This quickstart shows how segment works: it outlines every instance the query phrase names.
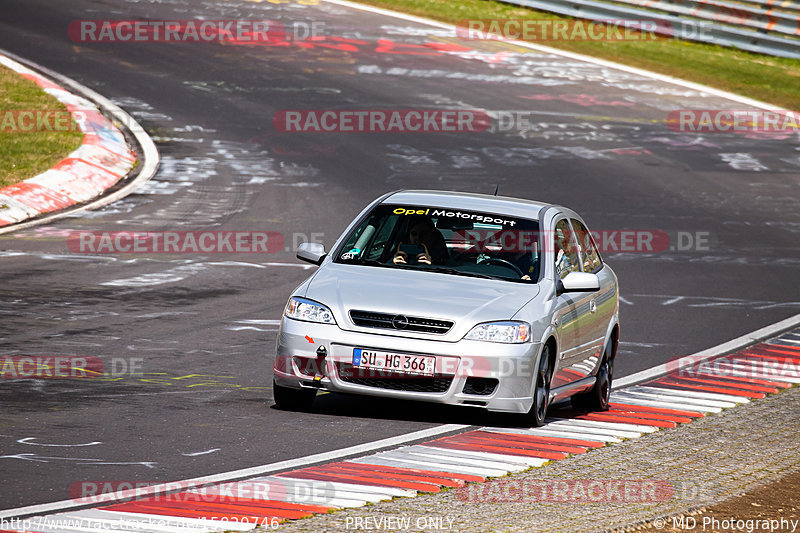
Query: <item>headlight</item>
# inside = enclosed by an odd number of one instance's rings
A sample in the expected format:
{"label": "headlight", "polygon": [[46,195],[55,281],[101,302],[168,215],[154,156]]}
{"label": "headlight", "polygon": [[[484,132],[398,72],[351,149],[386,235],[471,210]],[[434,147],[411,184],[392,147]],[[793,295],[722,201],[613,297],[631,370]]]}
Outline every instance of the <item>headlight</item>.
{"label": "headlight", "polygon": [[332,313],[329,308],[321,304],[307,299],[296,297],[291,297],[288,301],[284,312],[284,316],[298,320],[329,324],[336,324],[335,320]]}
{"label": "headlight", "polygon": [[495,322],[480,324],[472,328],[464,338],[469,340],[473,340],[502,343],[524,343],[529,341],[530,335],[530,325],[524,322],[508,321],[502,322]]}

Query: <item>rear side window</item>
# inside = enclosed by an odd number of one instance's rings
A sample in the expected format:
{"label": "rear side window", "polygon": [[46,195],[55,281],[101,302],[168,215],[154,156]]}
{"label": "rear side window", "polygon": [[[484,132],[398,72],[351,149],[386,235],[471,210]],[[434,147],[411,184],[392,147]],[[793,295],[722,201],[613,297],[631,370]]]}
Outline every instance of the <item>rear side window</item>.
{"label": "rear side window", "polygon": [[571,222],[574,229],[581,253],[583,262],[582,264],[584,272],[595,273],[601,269],[603,264],[593,238],[585,225],[578,220],[572,218]]}

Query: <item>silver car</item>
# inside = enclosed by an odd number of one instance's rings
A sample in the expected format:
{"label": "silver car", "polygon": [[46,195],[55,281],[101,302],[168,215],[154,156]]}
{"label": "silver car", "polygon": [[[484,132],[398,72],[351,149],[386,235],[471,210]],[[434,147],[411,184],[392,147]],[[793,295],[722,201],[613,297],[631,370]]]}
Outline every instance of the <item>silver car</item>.
{"label": "silver car", "polygon": [[570,397],[577,408],[607,410],[619,334],[617,277],[602,260],[591,234],[581,217],[565,207],[519,199],[464,193],[429,191],[401,191],[384,195],[365,208],[338,239],[329,255],[321,244],[301,244],[296,256],[320,267],[294,291],[283,311],[273,369],[275,402],[282,409],[309,409],[318,390],[479,407],[498,412],[521,413],[529,425],[543,425],[550,404]]}

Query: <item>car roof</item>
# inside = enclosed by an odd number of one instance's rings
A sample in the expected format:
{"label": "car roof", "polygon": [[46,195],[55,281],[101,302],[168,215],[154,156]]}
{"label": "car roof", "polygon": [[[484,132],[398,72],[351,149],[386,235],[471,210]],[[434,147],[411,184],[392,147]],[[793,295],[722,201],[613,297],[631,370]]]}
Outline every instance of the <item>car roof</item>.
{"label": "car roof", "polygon": [[523,199],[463,192],[424,190],[403,190],[392,193],[383,199],[381,203],[398,204],[406,204],[453,209],[462,209],[474,211],[482,211],[538,220],[541,208],[552,206],[552,204],[544,203]]}

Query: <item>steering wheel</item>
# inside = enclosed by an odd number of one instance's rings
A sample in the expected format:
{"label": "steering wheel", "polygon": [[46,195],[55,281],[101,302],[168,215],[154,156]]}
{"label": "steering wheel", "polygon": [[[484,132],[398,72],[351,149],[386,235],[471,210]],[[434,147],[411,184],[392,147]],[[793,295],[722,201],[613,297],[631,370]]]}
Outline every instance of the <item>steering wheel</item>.
{"label": "steering wheel", "polygon": [[501,258],[495,257],[491,257],[481,260],[476,264],[497,264],[501,266],[504,266],[513,270],[521,277],[524,275],[522,271],[519,267],[507,260]]}

